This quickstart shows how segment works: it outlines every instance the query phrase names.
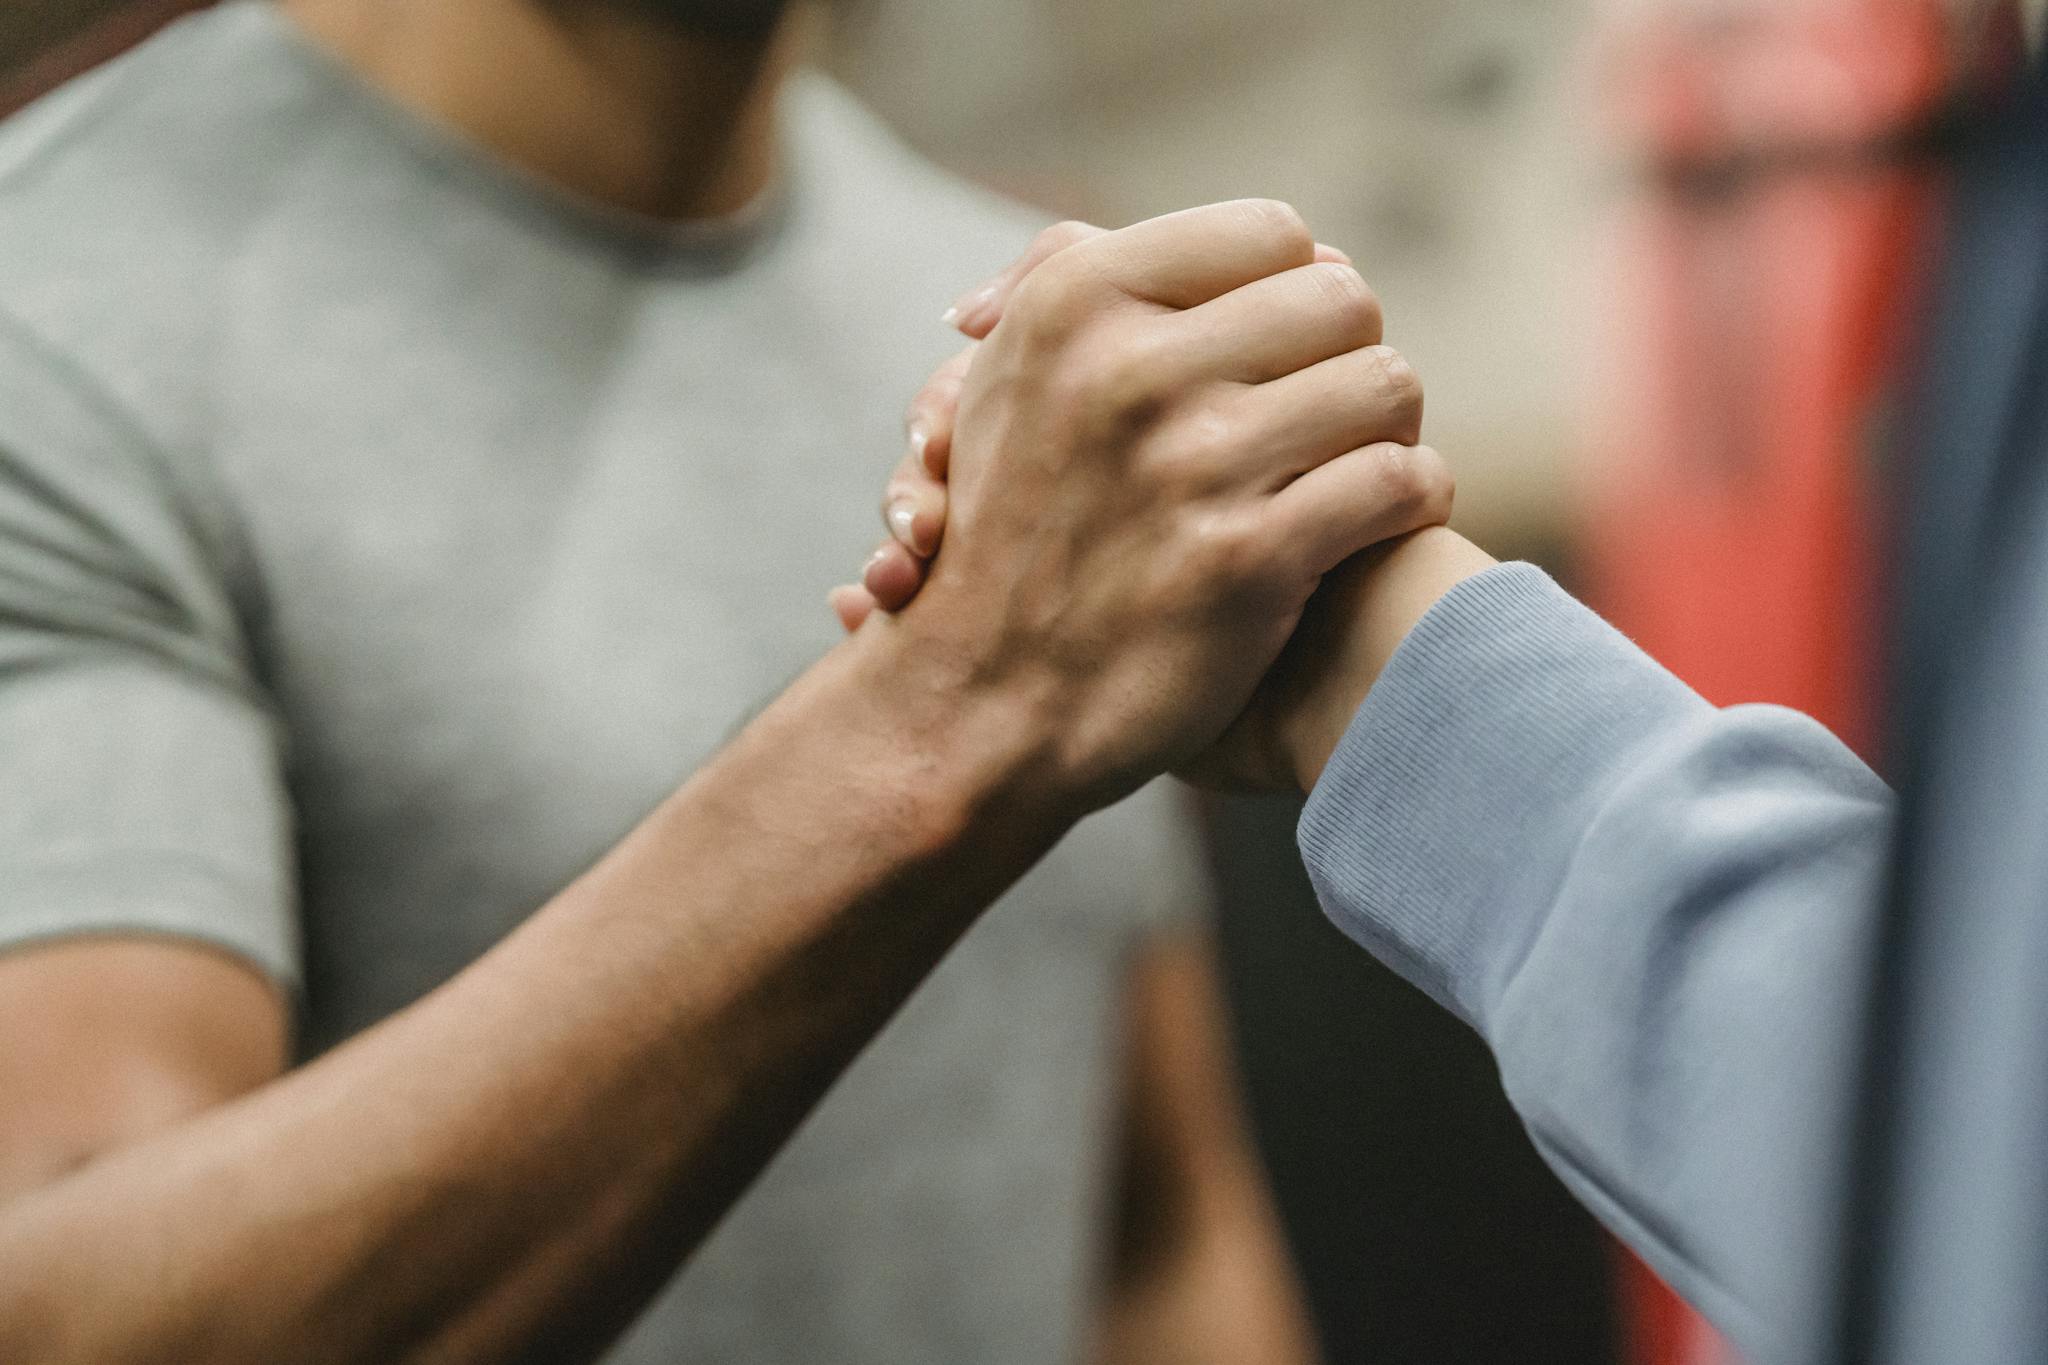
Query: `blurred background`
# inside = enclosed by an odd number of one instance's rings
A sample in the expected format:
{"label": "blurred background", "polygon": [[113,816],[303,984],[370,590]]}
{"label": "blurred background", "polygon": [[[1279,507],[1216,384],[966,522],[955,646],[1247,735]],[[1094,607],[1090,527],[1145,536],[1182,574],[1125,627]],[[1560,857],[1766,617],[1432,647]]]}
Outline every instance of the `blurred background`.
{"label": "blurred background", "polygon": [[[1717,702],[1772,700],[1803,706],[1869,750],[1882,583],[1877,561],[1894,379],[1938,216],[1940,139],[1957,94],[2011,60],[2041,6],[1957,0],[842,0],[818,20],[816,56],[925,154],[1053,214],[1114,225],[1200,202],[1255,194],[1287,198],[1357,260],[1385,299],[1390,335],[1429,379],[1430,436],[1459,466],[1461,528],[1502,555],[1533,558],[1562,575]],[[1228,801],[1210,810],[1238,1035],[1257,1127],[1331,1360],[1701,1365],[1721,1356],[1710,1337],[1604,1240],[1529,1149],[1477,1040],[1336,936],[1298,869],[1289,803]],[[0,11],[0,112],[139,39],[191,0],[10,0]]]}
{"label": "blurred background", "polygon": [[847,0],[836,7],[825,61],[924,151],[946,165],[1070,217],[1119,224],[1188,205],[1256,193],[1294,201],[1325,238],[1353,252],[1387,304],[1391,341],[1414,358],[1432,390],[1432,440],[1459,457],[1462,512],[1473,534],[1554,552],[1563,518],[1562,478],[1591,308],[1585,246],[1600,163],[1582,70],[1598,18],[1589,0],[1122,0]]}

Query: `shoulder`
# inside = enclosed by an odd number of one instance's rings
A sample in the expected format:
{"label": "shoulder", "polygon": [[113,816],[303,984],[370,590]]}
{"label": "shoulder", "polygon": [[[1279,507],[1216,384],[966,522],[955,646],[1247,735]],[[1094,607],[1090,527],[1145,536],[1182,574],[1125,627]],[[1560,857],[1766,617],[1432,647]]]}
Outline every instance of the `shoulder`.
{"label": "shoulder", "polygon": [[70,500],[138,546],[150,525],[189,515],[208,538],[221,533],[221,513],[188,459],[215,417],[207,381],[242,288],[235,273],[241,245],[261,230],[303,159],[293,149],[313,121],[304,74],[280,48],[279,20],[255,0],[233,1],[172,25],[129,53],[62,87],[0,124],[0,401],[0,451],[20,512],[21,479]]}
{"label": "shoulder", "polygon": [[310,119],[303,74],[271,49],[282,40],[266,5],[240,0],[175,23],[133,51],[51,93],[0,125],[0,310],[84,368],[141,385],[167,355],[189,355],[231,291],[223,279],[235,247],[278,194]]}
{"label": "shoulder", "polygon": [[[294,161],[293,149],[315,117],[308,73],[293,57],[280,20],[264,4],[241,0],[181,20],[121,57],[59,88],[0,125],[0,226],[12,261],[33,266],[60,261],[51,238],[64,238],[75,251],[124,252],[150,244],[170,248],[202,224],[220,230],[247,218],[254,196]],[[0,279],[15,289],[36,272],[15,267]]]}

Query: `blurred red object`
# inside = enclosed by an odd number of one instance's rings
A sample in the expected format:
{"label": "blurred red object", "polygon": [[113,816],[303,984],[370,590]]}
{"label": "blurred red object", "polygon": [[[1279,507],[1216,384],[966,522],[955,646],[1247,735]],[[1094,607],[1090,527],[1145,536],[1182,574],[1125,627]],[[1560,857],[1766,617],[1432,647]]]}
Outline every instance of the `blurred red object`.
{"label": "blurred red object", "polygon": [[1880,461],[1892,376],[1913,335],[1938,201],[1929,161],[1912,153],[1955,93],[1956,41],[1941,0],[1775,0],[1733,16],[1725,5],[1710,19],[1669,18],[1629,42],[1620,89],[1626,139],[1651,180],[1625,231],[1619,334],[1629,357],[1617,367],[1600,440],[1603,455],[1584,498],[1589,587],[1609,617],[1717,704],[1774,701],[1815,714],[1866,755],[1875,755]]}
{"label": "blurred red object", "polygon": [[[1726,0],[1671,8],[1614,36],[1620,140],[1643,178],[1622,225],[1614,356],[1581,505],[1587,591],[1613,622],[1718,705],[1774,701],[1815,715],[1867,757],[1878,758],[1886,521],[1888,434],[1900,361],[1911,349],[1939,219],[1939,176],[1931,149],[1982,46],[1944,0]],[[1702,1365],[1729,1360],[1726,1350],[1649,1271],[1629,1260],[1620,1275],[1635,1365]]]}

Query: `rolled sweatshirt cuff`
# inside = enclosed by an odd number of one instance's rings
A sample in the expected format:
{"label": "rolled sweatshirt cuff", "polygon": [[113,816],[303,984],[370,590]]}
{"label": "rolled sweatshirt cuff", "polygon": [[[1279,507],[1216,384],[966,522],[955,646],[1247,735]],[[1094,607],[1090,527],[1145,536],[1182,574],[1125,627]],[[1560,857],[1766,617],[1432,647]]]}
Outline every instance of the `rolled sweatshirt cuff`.
{"label": "rolled sweatshirt cuff", "polygon": [[1301,851],[1325,912],[1349,936],[1481,1031],[1540,927],[1581,837],[1602,803],[1648,745],[1711,708],[1684,685],[1531,565],[1493,568],[1459,585],[1431,610],[1400,647],[1357,714],[1309,801],[1298,830]]}

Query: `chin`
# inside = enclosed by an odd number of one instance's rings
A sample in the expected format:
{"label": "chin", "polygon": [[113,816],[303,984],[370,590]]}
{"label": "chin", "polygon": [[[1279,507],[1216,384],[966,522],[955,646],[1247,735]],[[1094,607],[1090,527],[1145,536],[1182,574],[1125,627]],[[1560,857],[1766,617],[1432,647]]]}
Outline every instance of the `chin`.
{"label": "chin", "polygon": [[790,6],[790,0],[621,0],[625,5],[710,37],[737,40],[764,40],[774,35]]}

